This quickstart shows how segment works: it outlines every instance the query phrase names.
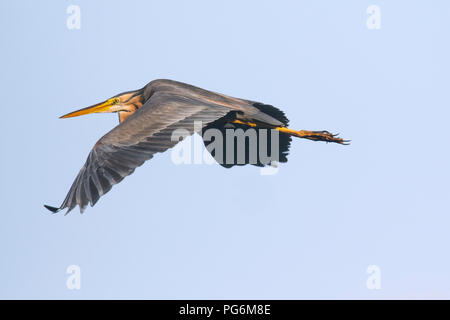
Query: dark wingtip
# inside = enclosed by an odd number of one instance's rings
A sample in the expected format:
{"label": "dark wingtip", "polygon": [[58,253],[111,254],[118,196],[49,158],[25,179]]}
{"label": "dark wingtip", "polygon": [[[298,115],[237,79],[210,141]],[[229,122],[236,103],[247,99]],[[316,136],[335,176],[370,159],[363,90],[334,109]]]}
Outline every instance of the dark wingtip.
{"label": "dark wingtip", "polygon": [[60,211],[62,209],[46,205],[44,205],[44,207],[53,213],[56,213]]}

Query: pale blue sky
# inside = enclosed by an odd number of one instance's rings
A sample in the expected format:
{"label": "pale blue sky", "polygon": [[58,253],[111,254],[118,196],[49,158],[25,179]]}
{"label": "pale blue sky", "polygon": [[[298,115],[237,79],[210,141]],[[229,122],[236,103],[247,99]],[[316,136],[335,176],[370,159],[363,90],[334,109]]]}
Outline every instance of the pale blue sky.
{"label": "pale blue sky", "polygon": [[[450,1],[121,1],[29,1],[0,2],[2,126],[1,135],[0,298],[256,298],[450,298],[449,165]],[[97,115],[61,120],[58,116],[128,90],[136,89],[157,78],[169,78],[238,97],[269,103],[285,110],[294,129],[329,130],[353,141],[350,147],[295,139],[288,161],[275,176],[261,176],[257,168],[249,166],[229,170],[209,165],[173,165],[169,152],[155,157],[117,186],[81,216],[76,209],[67,216],[49,214],[42,204],[60,205],[93,144],[117,123],[117,115]],[[66,268],[73,264],[81,266],[81,290],[66,289]],[[81,30],[66,29],[66,8],[73,3],[81,8]],[[373,3],[381,7],[381,30],[368,30],[366,8]],[[381,268],[381,290],[366,289],[367,267],[374,264]]]}

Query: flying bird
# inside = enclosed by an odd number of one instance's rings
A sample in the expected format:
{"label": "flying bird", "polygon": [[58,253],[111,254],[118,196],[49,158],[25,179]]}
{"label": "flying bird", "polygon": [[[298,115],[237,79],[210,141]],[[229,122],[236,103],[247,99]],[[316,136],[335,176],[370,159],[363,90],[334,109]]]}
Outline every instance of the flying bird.
{"label": "flying bird", "polygon": [[[94,113],[118,113],[119,124],[105,135],[95,144],[60,207],[44,206],[54,213],[67,208],[67,213],[78,205],[82,213],[88,204],[95,205],[99,198],[110,190],[113,185],[118,183],[146,161],[152,158],[154,154],[163,152],[177,144],[178,140],[173,140],[172,133],[179,128],[192,135],[195,131],[195,123],[200,123],[202,132],[212,129],[225,134],[227,129],[236,129],[273,130],[279,133],[278,162],[286,162],[292,137],[343,144],[348,144],[349,140],[344,140],[326,131],[293,130],[287,127],[289,120],[282,111],[270,105],[248,100],[240,99],[209,91],[187,84],[170,80],[160,79],[152,81],[142,88],[137,90],[124,92],[95,105],[66,114],[60,118],[69,118]],[[218,161],[221,165],[228,168],[237,165],[253,164],[259,166],[269,165],[259,158],[250,163],[249,148],[246,144],[244,161],[225,162]],[[222,152],[210,151],[215,160],[220,153],[223,158],[229,150],[224,147]],[[207,147],[213,142],[203,139]],[[233,161],[239,155],[233,154]]]}

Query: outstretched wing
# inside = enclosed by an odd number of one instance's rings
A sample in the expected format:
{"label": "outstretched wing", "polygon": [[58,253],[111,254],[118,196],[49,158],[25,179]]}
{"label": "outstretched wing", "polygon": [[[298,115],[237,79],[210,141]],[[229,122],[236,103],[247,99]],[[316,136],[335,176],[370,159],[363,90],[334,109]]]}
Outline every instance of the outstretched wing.
{"label": "outstretched wing", "polygon": [[207,102],[163,92],[155,92],[144,105],[131,116],[100,139],[91,150],[86,162],[77,176],[60,208],[46,207],[53,212],[68,208],[67,213],[78,205],[81,213],[89,202],[92,206],[106,193],[116,184],[132,173],[147,160],[151,159],[155,153],[162,152],[174,146],[179,141],[172,141],[171,137],[174,130],[179,129],[187,130],[190,134],[194,134],[194,122],[201,121],[203,127],[227,114],[230,108]]}

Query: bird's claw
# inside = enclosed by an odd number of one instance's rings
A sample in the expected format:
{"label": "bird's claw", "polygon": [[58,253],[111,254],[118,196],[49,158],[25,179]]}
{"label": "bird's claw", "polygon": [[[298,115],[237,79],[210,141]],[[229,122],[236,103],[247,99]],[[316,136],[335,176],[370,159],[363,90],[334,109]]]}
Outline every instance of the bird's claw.
{"label": "bird's claw", "polygon": [[333,134],[329,132],[324,130],[325,131],[313,131],[312,135],[308,138],[312,140],[319,141],[332,142],[341,144],[345,145],[349,145],[351,140],[345,140],[341,138],[338,137],[340,133],[334,134]]}

